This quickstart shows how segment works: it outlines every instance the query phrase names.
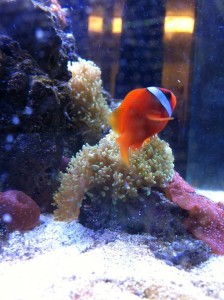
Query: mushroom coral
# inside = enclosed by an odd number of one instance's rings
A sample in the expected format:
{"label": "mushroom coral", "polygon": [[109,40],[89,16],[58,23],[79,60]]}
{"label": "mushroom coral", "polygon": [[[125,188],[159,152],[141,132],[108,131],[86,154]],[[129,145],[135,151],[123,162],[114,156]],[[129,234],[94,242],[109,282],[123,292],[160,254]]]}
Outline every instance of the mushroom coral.
{"label": "mushroom coral", "polygon": [[130,169],[123,164],[120,159],[120,154],[118,146],[116,142],[117,135],[111,131],[95,146],[84,145],[82,149],[77,153],[76,157],[72,158],[65,174],[61,174],[61,184],[58,192],[55,193],[54,198],[57,208],[54,213],[57,220],[70,220],[78,218],[82,202],[86,195],[93,199],[92,189],[103,197],[110,197],[112,202],[125,201],[127,197],[138,197],[138,189],[143,189],[146,193],[150,193],[152,186],[165,187],[166,183],[172,180],[174,172],[173,158],[172,151],[168,144],[156,135],[148,142],[146,141],[141,148],[130,153]]}
{"label": "mushroom coral", "polygon": [[22,231],[31,229],[35,227],[39,222],[40,210],[39,208],[33,199],[21,191],[13,190],[9,190],[5,192],[0,192],[0,220],[5,223],[8,230],[11,231],[17,230]]}

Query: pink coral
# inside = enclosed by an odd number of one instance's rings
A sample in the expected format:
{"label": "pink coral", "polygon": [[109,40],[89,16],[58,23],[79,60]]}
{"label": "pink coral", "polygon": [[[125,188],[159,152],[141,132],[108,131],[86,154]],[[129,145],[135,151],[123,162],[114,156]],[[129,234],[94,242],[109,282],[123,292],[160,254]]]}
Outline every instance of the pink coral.
{"label": "pink coral", "polygon": [[168,184],[165,189],[165,193],[166,197],[175,203],[183,209],[187,210],[189,212],[189,216],[185,221],[185,225],[190,232],[197,238],[203,241],[209,245],[214,253],[224,255],[224,212],[223,205],[218,203],[213,202],[207,198],[201,195],[197,194],[195,190],[176,172],[174,176],[173,181]]}
{"label": "pink coral", "polygon": [[39,208],[33,199],[24,193],[20,191],[14,190],[10,190],[5,192],[0,192],[0,220],[6,223],[8,231],[20,230],[18,231],[23,231],[31,229],[37,225],[39,221],[40,212]]}
{"label": "pink coral", "polygon": [[66,18],[66,14],[64,10],[63,10],[61,6],[58,2],[57,0],[51,0],[51,3],[50,8],[53,13],[58,17],[60,24],[62,26],[62,30],[63,28],[64,30],[67,25]]}

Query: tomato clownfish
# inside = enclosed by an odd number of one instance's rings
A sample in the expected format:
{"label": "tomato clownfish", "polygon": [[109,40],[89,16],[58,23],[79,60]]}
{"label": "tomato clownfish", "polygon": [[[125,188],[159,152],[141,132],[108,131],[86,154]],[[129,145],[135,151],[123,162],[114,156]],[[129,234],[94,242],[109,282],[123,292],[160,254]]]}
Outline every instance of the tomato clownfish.
{"label": "tomato clownfish", "polygon": [[139,149],[146,139],[150,139],[155,134],[160,132],[165,127],[169,120],[173,119],[171,116],[176,104],[176,97],[171,91],[163,88],[151,87],[143,88],[136,89],[128,93],[119,107],[112,112],[110,118],[110,122],[112,129],[120,135],[117,139],[120,149],[121,158],[125,165],[129,167],[129,148],[134,149]]}

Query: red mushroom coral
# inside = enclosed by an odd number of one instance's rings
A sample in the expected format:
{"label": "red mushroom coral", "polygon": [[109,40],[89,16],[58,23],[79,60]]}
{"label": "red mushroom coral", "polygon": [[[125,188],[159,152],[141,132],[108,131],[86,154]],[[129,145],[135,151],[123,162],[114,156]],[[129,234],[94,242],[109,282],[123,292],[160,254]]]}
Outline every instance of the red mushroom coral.
{"label": "red mushroom coral", "polygon": [[33,199],[24,193],[20,191],[14,190],[10,190],[5,192],[0,192],[0,220],[6,223],[8,231],[12,231],[16,230],[23,231],[28,230],[33,228],[39,223],[40,210],[39,208]]}
{"label": "red mushroom coral", "polygon": [[207,198],[201,195],[197,194],[195,190],[185,181],[180,176],[176,171],[174,176],[173,181],[167,185],[165,189],[165,193],[166,197],[175,203],[183,209],[187,210],[189,212],[189,216],[185,221],[185,225],[190,232],[198,239],[202,240],[210,246],[214,254],[220,254],[224,255],[224,212],[223,205],[218,203],[213,202]]}

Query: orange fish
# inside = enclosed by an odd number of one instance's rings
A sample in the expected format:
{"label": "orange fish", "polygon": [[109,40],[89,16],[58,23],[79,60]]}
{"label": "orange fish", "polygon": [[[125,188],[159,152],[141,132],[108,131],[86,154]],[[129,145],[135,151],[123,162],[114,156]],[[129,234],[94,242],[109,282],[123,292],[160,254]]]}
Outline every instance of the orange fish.
{"label": "orange fish", "polygon": [[146,88],[140,88],[129,92],[118,108],[113,111],[110,117],[110,122],[112,129],[120,135],[117,139],[120,149],[121,158],[125,165],[129,167],[129,148],[134,149],[139,149],[146,139],[150,139],[154,135],[164,129],[169,120],[173,119],[171,116],[176,104],[176,97],[171,91],[163,88],[151,87]]}

